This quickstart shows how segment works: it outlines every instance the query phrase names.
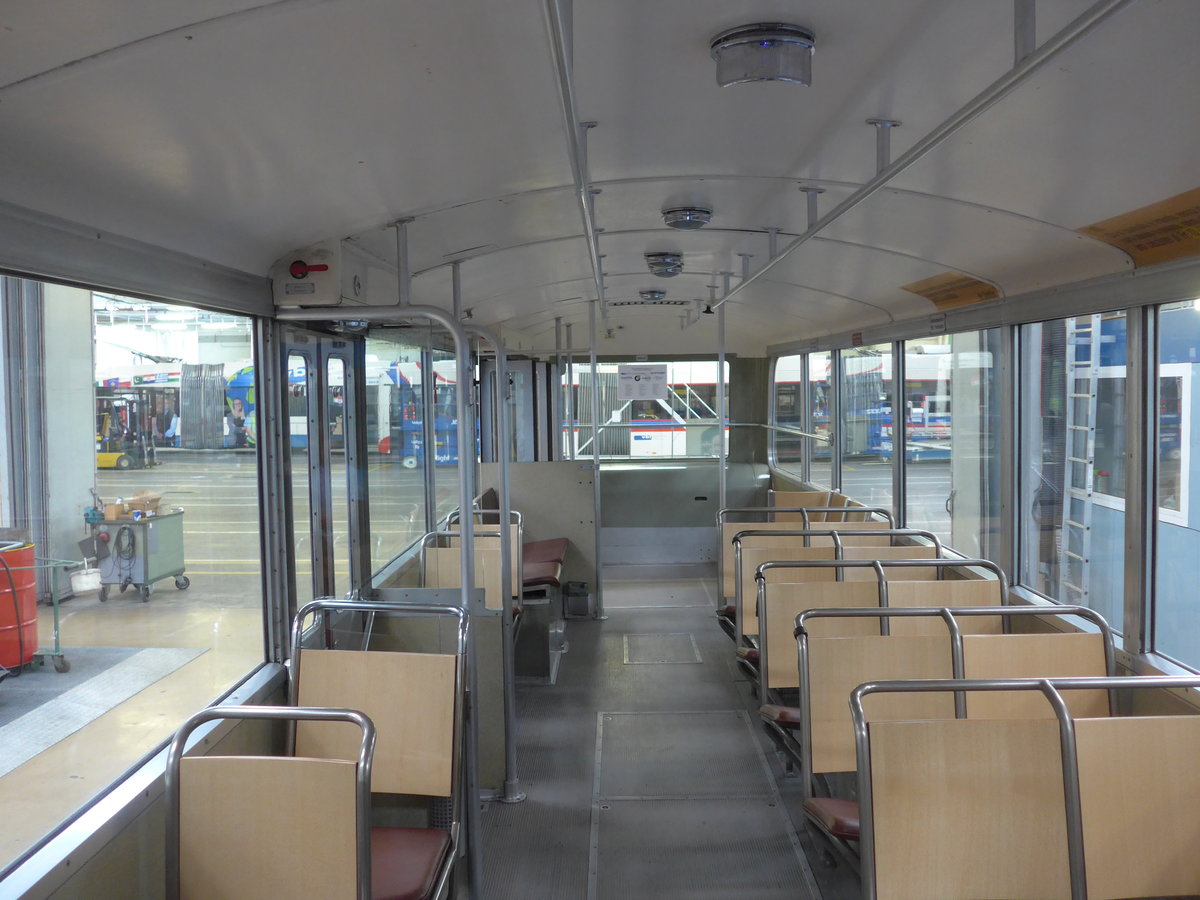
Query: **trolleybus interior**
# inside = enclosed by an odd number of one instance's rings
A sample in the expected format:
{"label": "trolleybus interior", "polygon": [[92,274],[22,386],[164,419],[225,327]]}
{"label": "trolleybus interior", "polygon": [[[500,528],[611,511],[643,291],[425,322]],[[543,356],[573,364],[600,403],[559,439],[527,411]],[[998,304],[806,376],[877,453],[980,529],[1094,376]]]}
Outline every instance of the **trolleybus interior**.
{"label": "trolleybus interior", "polygon": [[1188,0],[748,0],[512,0],[504,3],[373,0],[50,0],[0,4],[0,862],[0,898],[267,896],[517,898],[1132,898],[1200,896],[1196,753],[1200,748],[1199,454],[1200,368],[1200,5]]}

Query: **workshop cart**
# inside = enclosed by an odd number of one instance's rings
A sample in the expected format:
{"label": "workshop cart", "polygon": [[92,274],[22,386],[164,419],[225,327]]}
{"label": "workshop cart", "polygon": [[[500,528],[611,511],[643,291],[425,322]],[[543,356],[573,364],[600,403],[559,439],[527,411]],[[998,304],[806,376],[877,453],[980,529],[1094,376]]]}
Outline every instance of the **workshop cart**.
{"label": "workshop cart", "polygon": [[131,587],[137,590],[144,602],[148,601],[154,584],[166,578],[173,578],[176,589],[187,590],[191,581],[184,573],[183,508],[176,509],[136,518],[131,516],[97,522],[92,525],[101,579],[100,602],[107,602],[111,588],[115,586],[122,592]]}

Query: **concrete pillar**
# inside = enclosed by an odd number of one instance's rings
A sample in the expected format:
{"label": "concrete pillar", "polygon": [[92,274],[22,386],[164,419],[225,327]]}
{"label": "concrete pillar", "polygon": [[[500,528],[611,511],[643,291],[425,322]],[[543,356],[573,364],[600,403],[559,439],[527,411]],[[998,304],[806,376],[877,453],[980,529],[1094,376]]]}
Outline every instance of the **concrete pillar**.
{"label": "concrete pillar", "polygon": [[38,554],[63,559],[80,558],[77,542],[84,536],[83,510],[92,503],[90,490],[95,486],[95,422],[92,295],[90,291],[47,284],[44,288],[44,389],[46,438],[47,506],[46,510],[48,546],[38,549]]}
{"label": "concrete pillar", "polygon": [[[729,420],[740,425],[753,424],[766,424],[769,420],[769,399],[762,387],[770,376],[770,359],[758,357],[736,357],[729,360]],[[764,428],[736,427],[731,429],[728,460],[730,464],[739,463],[756,463],[765,465],[768,460],[769,433]]]}

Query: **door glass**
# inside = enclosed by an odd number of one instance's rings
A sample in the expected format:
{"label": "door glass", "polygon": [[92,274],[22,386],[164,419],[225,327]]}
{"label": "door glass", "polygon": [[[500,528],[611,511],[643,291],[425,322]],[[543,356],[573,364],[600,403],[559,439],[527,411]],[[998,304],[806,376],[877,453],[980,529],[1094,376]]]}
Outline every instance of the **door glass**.
{"label": "door glass", "polygon": [[889,343],[874,346],[850,348],[841,352],[841,420],[843,424],[841,491],[845,494],[869,506],[892,508],[892,425],[892,348]]}
{"label": "door glass", "polygon": [[829,441],[834,437],[830,427],[831,405],[833,401],[833,379],[831,371],[832,354],[829,350],[809,354],[809,400],[813,433],[821,436],[822,440],[809,440],[810,454],[809,480],[813,485],[825,488],[832,486],[832,445]]}
{"label": "door glass", "polygon": [[352,589],[350,563],[350,545],[348,499],[348,472],[346,448],[346,362],[338,357],[330,357],[327,362],[326,405],[326,426],[329,436],[333,554],[330,563],[334,575],[335,596],[343,597]]}
{"label": "door glass", "polygon": [[[802,403],[803,399],[800,375],[802,358],[799,354],[777,358],[774,369],[774,390],[773,425],[803,431]],[[804,438],[797,434],[784,431],[772,431],[775,465],[798,477],[802,475],[801,461]]]}
{"label": "door glass", "polygon": [[308,392],[309,362],[303,355],[293,354],[288,357],[287,375],[288,385],[288,421],[289,451],[291,455],[291,491],[293,506],[293,523],[295,546],[297,601],[299,606],[314,598],[312,559],[313,553],[311,515],[310,511],[309,412]]}
{"label": "door glass", "polygon": [[371,567],[374,575],[386,578],[388,566],[425,532],[424,451],[423,431],[425,417],[421,344],[399,342],[382,329],[367,340],[366,355],[367,368],[368,466],[367,475],[370,499]]}

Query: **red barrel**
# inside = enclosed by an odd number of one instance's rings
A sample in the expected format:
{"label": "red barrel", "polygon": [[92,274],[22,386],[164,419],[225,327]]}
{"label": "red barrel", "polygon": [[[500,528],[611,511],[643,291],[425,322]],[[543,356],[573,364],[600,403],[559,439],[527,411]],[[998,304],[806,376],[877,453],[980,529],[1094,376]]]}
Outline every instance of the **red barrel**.
{"label": "red barrel", "polygon": [[0,638],[0,665],[11,669],[23,666],[31,662],[38,646],[36,589],[35,553],[33,544],[10,544],[0,549]]}

